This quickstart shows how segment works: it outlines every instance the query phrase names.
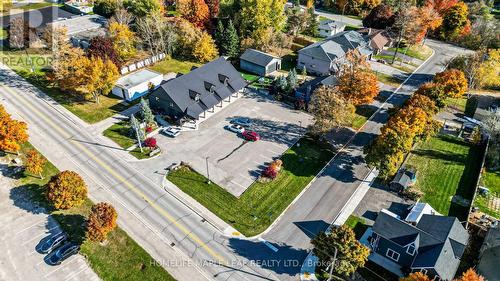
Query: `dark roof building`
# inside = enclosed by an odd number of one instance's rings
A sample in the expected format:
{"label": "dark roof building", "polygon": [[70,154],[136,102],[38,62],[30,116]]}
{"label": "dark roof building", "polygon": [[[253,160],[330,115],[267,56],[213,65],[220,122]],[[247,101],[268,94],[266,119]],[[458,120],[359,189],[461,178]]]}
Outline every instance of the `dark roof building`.
{"label": "dark roof building", "polygon": [[30,27],[37,29],[43,28],[49,23],[51,23],[60,19],[68,19],[79,15],[77,15],[64,10],[57,6],[49,6],[51,7],[40,8],[42,9],[31,10],[21,13],[9,15],[4,16],[0,18],[2,28],[8,28],[12,19],[21,17],[26,21],[28,21]]}
{"label": "dark roof building", "polygon": [[266,53],[253,49],[246,49],[244,53],[240,57],[240,68],[244,70],[261,76],[265,76],[271,73],[280,69],[281,67],[281,58],[278,58]]}
{"label": "dark roof building", "polygon": [[477,272],[485,278],[485,280],[500,280],[500,272],[499,268],[498,263],[500,259],[500,224],[497,222],[495,226],[491,227],[488,231],[485,238],[480,250],[479,261],[477,268]]}
{"label": "dark roof building", "polygon": [[187,74],[181,76],[163,83],[151,95],[149,99],[152,108],[164,114],[177,121],[198,120],[205,117],[205,111],[209,110],[213,110],[214,106],[221,104],[225,101],[228,101],[246,86],[246,83],[239,72],[223,57],[219,58],[191,71]]}
{"label": "dark roof building", "polygon": [[399,192],[404,190],[415,183],[416,179],[416,174],[415,170],[411,169],[401,168],[395,176],[393,180],[389,185],[389,188],[394,191]]}
{"label": "dark roof building", "polygon": [[421,271],[425,273],[432,278],[439,280],[452,280],[454,277],[467,244],[469,236],[465,229],[455,217],[424,214],[415,226],[397,218],[380,211],[372,229],[373,233],[370,239],[370,246],[374,252],[397,264],[402,268],[410,269],[412,272]]}

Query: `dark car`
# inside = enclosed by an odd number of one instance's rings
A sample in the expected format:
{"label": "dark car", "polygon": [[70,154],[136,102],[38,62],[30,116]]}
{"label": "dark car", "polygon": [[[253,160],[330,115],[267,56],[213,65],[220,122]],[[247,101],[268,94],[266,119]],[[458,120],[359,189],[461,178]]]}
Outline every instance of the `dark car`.
{"label": "dark car", "polygon": [[44,254],[48,253],[52,251],[64,243],[68,238],[67,234],[63,232],[61,232],[54,235],[45,241],[40,247],[40,252]]}
{"label": "dark car", "polygon": [[79,252],[80,246],[77,244],[72,242],[68,242],[60,247],[49,257],[48,262],[51,265],[57,265],[69,257]]}
{"label": "dark car", "polygon": [[242,135],[245,140],[252,141],[258,141],[260,139],[260,135],[257,133],[253,131],[244,131]]}

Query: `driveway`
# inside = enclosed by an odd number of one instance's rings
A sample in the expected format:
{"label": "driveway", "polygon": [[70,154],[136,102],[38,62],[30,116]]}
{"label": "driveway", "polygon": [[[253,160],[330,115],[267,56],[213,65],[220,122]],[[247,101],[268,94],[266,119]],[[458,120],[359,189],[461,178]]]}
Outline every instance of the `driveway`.
{"label": "driveway", "polygon": [[1,164],[0,185],[0,225],[0,248],[3,252],[0,256],[0,280],[23,280],[55,280],[59,281],[78,280],[87,281],[100,280],[86,262],[82,255],[73,255],[58,266],[51,266],[46,263],[47,256],[37,252],[37,248],[45,238],[62,231],[58,223],[41,208],[32,203],[24,187],[15,187],[15,181],[3,175],[8,174],[5,164]]}
{"label": "driveway", "polygon": [[[175,138],[159,135],[157,137],[158,144],[164,153],[160,157],[142,162],[137,162],[133,165],[147,173],[156,177],[155,171],[160,171],[174,163],[186,162],[199,173],[207,176],[207,161],[210,179],[236,196],[240,196],[257,178],[266,164],[277,158],[301,137],[312,120],[311,116],[274,100],[268,96],[251,92],[235,101],[202,123],[197,131],[185,131]],[[231,120],[238,117],[245,117],[252,120],[252,125],[249,130],[255,131],[261,136],[261,140],[254,142],[247,142],[241,136],[229,131],[225,128]]]}

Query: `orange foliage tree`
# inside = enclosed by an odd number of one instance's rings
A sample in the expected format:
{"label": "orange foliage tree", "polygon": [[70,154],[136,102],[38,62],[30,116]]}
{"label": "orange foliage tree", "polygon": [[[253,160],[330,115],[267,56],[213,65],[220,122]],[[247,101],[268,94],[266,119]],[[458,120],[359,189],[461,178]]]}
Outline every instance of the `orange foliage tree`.
{"label": "orange foliage tree", "polygon": [[455,280],[456,281],[485,281],[484,277],[478,274],[474,271],[475,270],[471,268],[469,269],[463,273],[461,277]]}
{"label": "orange foliage tree", "polygon": [[36,150],[32,149],[26,153],[26,170],[27,172],[35,175],[39,175],[40,178],[43,179],[42,173],[43,171],[43,167],[46,162],[46,159],[39,153]]}
{"label": "orange foliage tree", "polygon": [[343,96],[354,105],[357,105],[369,103],[378,95],[379,91],[378,81],[376,76],[372,71],[369,64],[364,57],[357,51],[349,51],[346,55],[344,62],[339,67],[339,71],[337,76],[338,82],[338,89]]}
{"label": "orange foliage tree", "polygon": [[194,25],[198,27],[203,28],[207,25],[210,17],[210,11],[208,6],[204,0],[180,0],[177,4],[177,10],[182,16],[182,17],[186,19]]}
{"label": "orange foliage tree", "polygon": [[406,277],[398,279],[401,281],[431,281],[431,280],[428,276],[421,272],[415,272],[410,274]]}
{"label": "orange foliage tree", "polygon": [[102,202],[92,206],[91,212],[88,219],[87,224],[87,230],[86,235],[89,240],[96,242],[101,242],[106,240],[108,234],[116,227],[117,213],[113,206],[108,203]]}
{"label": "orange foliage tree", "polygon": [[84,181],[78,173],[71,171],[64,171],[52,177],[47,185],[47,191],[46,195],[49,202],[57,209],[68,209],[72,207],[79,206],[85,201],[87,194],[87,187]]}
{"label": "orange foliage tree", "polygon": [[1,104],[0,107],[0,150],[18,152],[20,149],[20,145],[28,140],[27,128],[27,124],[24,122],[12,119],[11,116],[5,109]]}
{"label": "orange foliage tree", "polygon": [[425,4],[425,6],[430,6],[442,16],[443,16],[446,11],[450,8],[455,5],[460,1],[458,0],[427,0]]}
{"label": "orange foliage tree", "polygon": [[455,98],[460,98],[466,93],[468,85],[465,75],[462,71],[455,69],[450,69],[436,74],[434,78],[434,82],[439,85],[442,85],[445,92],[448,97]]}

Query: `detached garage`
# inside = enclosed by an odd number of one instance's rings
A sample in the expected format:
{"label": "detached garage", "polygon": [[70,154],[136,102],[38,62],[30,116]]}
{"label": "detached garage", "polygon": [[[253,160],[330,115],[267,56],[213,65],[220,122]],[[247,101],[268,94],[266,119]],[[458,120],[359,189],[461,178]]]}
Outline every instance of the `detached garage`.
{"label": "detached garage", "polygon": [[157,88],[163,80],[163,74],[147,69],[143,69],[138,71],[128,74],[122,77],[117,81],[115,86],[112,90],[112,93],[117,96],[124,99],[126,101],[131,101],[141,97],[148,93],[150,91]]}
{"label": "detached garage", "polygon": [[275,71],[279,70],[281,67],[281,58],[275,57],[269,54],[253,49],[247,49],[240,57],[240,68],[243,70],[262,76],[266,76]]}

